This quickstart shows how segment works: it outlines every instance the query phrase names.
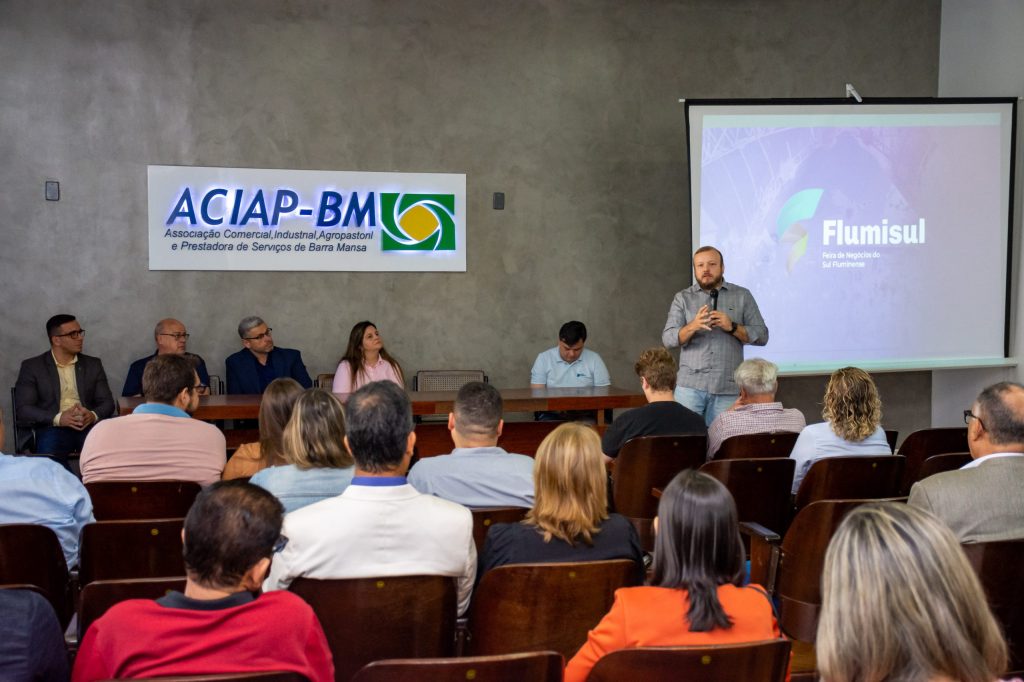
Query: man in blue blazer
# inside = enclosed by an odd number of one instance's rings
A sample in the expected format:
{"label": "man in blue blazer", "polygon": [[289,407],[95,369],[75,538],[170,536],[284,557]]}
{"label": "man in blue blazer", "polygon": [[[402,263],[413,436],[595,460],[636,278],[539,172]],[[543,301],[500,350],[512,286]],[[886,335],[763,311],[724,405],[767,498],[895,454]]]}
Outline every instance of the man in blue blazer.
{"label": "man in blue blazer", "polygon": [[276,378],[291,377],[305,388],[312,387],[312,381],[302,361],[301,354],[298,350],[285,348],[275,348],[270,328],[259,316],[250,316],[241,320],[238,326],[238,333],[244,348],[226,358],[226,390],[228,394],[262,394],[267,385]]}

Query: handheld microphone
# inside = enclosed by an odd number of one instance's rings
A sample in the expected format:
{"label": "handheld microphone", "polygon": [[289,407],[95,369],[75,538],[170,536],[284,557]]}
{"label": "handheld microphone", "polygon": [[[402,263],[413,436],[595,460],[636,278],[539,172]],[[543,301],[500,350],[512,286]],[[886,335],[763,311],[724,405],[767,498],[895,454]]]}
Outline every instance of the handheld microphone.
{"label": "handheld microphone", "polygon": [[719,289],[714,289],[709,292],[712,302],[712,310],[717,311],[718,300],[719,294]]}

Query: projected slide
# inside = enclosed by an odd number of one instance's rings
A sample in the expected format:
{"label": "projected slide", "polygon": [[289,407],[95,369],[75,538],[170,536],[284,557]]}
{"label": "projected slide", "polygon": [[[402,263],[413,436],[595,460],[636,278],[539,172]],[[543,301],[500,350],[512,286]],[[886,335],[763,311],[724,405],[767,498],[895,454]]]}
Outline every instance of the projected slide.
{"label": "projected slide", "polygon": [[726,279],[752,290],[770,330],[770,344],[755,351],[790,371],[825,369],[851,363],[873,368],[958,366],[1000,361],[1004,354],[1009,183],[1013,113],[1011,103],[977,105],[689,106],[694,244],[716,245],[724,254]]}

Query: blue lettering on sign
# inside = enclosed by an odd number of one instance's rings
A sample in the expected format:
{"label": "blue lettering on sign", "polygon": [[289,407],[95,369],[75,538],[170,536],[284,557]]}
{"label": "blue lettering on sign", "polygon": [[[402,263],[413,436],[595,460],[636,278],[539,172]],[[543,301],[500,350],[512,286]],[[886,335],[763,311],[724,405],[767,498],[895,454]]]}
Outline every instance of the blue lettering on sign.
{"label": "blue lettering on sign", "polygon": [[204,222],[209,225],[219,225],[223,223],[223,218],[215,218],[209,215],[209,205],[212,199],[218,197],[226,197],[228,193],[226,189],[216,188],[207,193],[203,198],[201,205],[201,216]]}
{"label": "blue lettering on sign", "polygon": [[190,225],[196,225],[195,213],[189,188],[185,188],[182,194],[171,213],[166,224],[171,225],[176,219],[184,217],[188,219]]}
{"label": "blue lettering on sign", "polygon": [[243,188],[214,187],[194,194],[192,188],[185,187],[177,199],[166,221],[167,226],[180,221],[193,225],[202,224],[212,226],[226,225],[240,227],[257,222],[264,227],[276,227],[285,219],[300,217],[310,219],[316,227],[324,228],[357,226],[375,228],[377,211],[375,191],[367,192],[361,201],[358,191],[346,195],[334,190],[323,190],[312,208],[303,206],[298,193],[290,188],[277,188],[272,190],[256,189],[251,195]]}
{"label": "blue lettering on sign", "polygon": [[280,189],[277,193],[274,205],[274,210],[271,224],[277,226],[279,224],[282,213],[288,213],[293,211],[298,205],[298,195],[294,191],[287,189]]}

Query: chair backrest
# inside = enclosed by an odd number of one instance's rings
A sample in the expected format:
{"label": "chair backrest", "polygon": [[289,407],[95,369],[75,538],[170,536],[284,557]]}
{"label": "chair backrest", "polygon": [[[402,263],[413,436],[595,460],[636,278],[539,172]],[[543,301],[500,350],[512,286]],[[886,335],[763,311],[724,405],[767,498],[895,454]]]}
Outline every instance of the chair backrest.
{"label": "chair backrest", "polygon": [[961,545],[969,561],[977,573],[988,598],[989,604],[1006,637],[1010,655],[1009,670],[1018,674],[1024,670],[1024,582],[1020,577],[1020,570],[1024,563],[1024,539]]}
{"label": "chair backrest", "polygon": [[72,615],[72,607],[68,569],[60,543],[54,531],[46,526],[34,524],[0,524],[0,584],[12,585],[17,584],[34,586],[52,605],[62,627],[67,627]]}
{"label": "chair backrest", "polygon": [[224,394],[225,390],[224,380],[218,375],[211,374],[209,377],[209,385],[210,395],[219,395]]}
{"label": "chair backrest", "polygon": [[479,680],[489,682],[520,682],[526,680],[533,682],[562,682],[564,661],[560,654],[550,651],[525,653],[490,656],[430,659],[397,659],[372,662],[360,670],[353,679],[353,682],[405,682],[409,680],[420,682],[450,682],[454,680]]}
{"label": "chair backrest", "polygon": [[92,501],[95,518],[99,521],[180,518],[183,518],[188,512],[194,500],[201,490],[201,486],[193,481],[101,481],[85,484],[86,488]]}
{"label": "chair backrest", "polygon": [[101,521],[84,525],[81,537],[79,583],[84,586],[95,580],[111,580],[135,578],[179,577],[185,575],[183,557],[182,530],[184,519],[180,518],[116,521]]}
{"label": "chair backrest", "polygon": [[413,391],[457,391],[464,385],[474,381],[487,382],[487,376],[483,370],[420,370],[413,377]]}
{"label": "chair backrest", "polygon": [[734,682],[740,680],[757,680],[761,682],[781,682],[786,679],[791,645],[788,640],[778,639],[743,644],[700,647],[647,647],[616,650],[600,658],[588,675],[588,682],[619,682],[623,680],[699,680],[703,682]]}
{"label": "chair backrest", "polygon": [[900,494],[907,495],[911,486],[918,479],[918,471],[926,459],[934,455],[949,453],[965,452],[969,450],[967,439],[967,427],[953,427],[951,428],[933,428],[914,431],[904,440],[899,449],[898,453],[906,458],[906,465],[902,481]]}
{"label": "chair backrest", "polygon": [[873,455],[869,456],[843,456],[823,458],[814,462],[801,483],[795,498],[795,509],[799,510],[815,501],[830,499],[869,499],[894,497],[898,495],[906,459],[897,455]]}
{"label": "chair backrest", "polygon": [[733,459],[707,462],[699,470],[717,479],[730,491],[736,503],[739,521],[744,522],[754,522],[780,533],[784,530],[790,511],[790,494],[795,468],[795,460],[786,457],[767,459]]}
{"label": "chair backrest", "polygon": [[[228,673],[202,675],[195,675],[148,678],[162,682],[309,682],[305,676],[294,672],[269,671],[267,672]],[[129,679],[137,680],[142,678],[118,678],[114,680],[109,680],[104,682],[118,682]]]}
{"label": "chair backrest", "polygon": [[638,580],[636,563],[630,559],[592,562],[506,565],[491,570],[484,574],[474,593],[469,623],[471,635],[469,645],[470,653],[477,655],[490,655],[536,651],[557,651],[568,659],[585,643],[588,631],[596,625],[611,607],[615,589],[636,585]]}
{"label": "chair backrest", "polygon": [[918,471],[915,482],[922,480],[936,474],[959,469],[972,460],[972,455],[968,452],[950,453],[930,456],[925,460]]}
{"label": "chair backrest", "polygon": [[333,382],[335,375],[334,373],[319,373],[314,380],[314,386],[323,389],[330,390],[333,386]]}
{"label": "chair backrest", "polygon": [[35,436],[34,431],[31,427],[19,423],[18,417],[16,393],[16,387],[11,387],[11,409],[12,421],[14,428],[14,440],[13,453],[25,453],[34,452],[35,448]]}
{"label": "chair backrest", "polygon": [[120,602],[130,599],[159,599],[172,590],[183,591],[186,581],[184,577],[174,578],[134,579],[120,580],[102,580],[94,581],[84,586],[79,597],[78,616],[77,622],[79,642],[90,625],[111,607]]}
{"label": "chair backrest", "polygon": [[518,507],[494,507],[490,508],[471,508],[473,519],[473,536],[478,555],[482,553],[487,533],[492,525],[498,523],[516,523],[524,518],[529,509]]}
{"label": "chair backrest", "polygon": [[738,435],[727,438],[713,456],[713,460],[761,458],[778,458],[789,457],[797,438],[800,434],[792,432],[768,432]]}
{"label": "chair backrest", "polygon": [[420,575],[374,578],[322,580],[298,577],[289,588],[311,605],[324,630],[333,656],[337,680],[348,682],[365,664],[378,660],[397,658],[450,656],[454,654],[456,615],[456,589],[453,577]]}

